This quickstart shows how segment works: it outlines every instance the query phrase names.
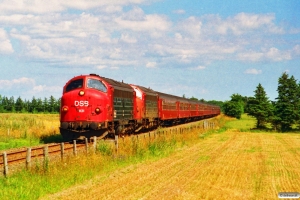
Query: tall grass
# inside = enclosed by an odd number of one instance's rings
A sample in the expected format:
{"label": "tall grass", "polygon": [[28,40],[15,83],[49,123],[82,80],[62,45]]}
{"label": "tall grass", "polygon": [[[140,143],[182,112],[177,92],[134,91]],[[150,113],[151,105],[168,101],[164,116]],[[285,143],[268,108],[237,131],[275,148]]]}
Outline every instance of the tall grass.
{"label": "tall grass", "polygon": [[19,147],[36,145],[40,143],[50,142],[51,141],[60,140],[59,129],[59,114],[26,114],[12,113],[8,114],[0,113],[0,150]]}
{"label": "tall grass", "polygon": [[7,178],[1,177],[0,180],[0,194],[0,199],[37,199],[48,194],[52,194],[65,189],[73,185],[78,184],[97,175],[105,177],[111,172],[116,170],[120,170],[127,166],[138,163],[160,158],[165,157],[180,149],[184,146],[193,144],[202,139],[204,139],[200,137],[205,130],[199,129],[187,130],[181,133],[177,132],[170,133],[161,128],[156,135],[149,138],[149,135],[120,138],[118,151],[115,150],[115,144],[101,141],[98,144],[96,154],[91,153],[88,156],[82,155],[75,157],[70,157],[65,159],[64,162],[54,162],[50,160],[46,169],[38,161],[29,171],[25,170],[12,174]]}

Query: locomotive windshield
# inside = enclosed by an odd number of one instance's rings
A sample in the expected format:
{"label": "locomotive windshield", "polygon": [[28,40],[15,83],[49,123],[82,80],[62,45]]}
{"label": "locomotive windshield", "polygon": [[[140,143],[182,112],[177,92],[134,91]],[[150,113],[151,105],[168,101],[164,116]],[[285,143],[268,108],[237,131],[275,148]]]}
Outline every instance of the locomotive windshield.
{"label": "locomotive windshield", "polygon": [[68,92],[75,89],[80,88],[84,87],[83,86],[83,79],[78,79],[76,80],[75,80],[68,84],[66,88],[66,92]]}
{"label": "locomotive windshield", "polygon": [[103,92],[107,92],[107,88],[106,87],[100,80],[94,79],[88,79],[87,83],[87,87],[89,88],[93,88],[99,90]]}

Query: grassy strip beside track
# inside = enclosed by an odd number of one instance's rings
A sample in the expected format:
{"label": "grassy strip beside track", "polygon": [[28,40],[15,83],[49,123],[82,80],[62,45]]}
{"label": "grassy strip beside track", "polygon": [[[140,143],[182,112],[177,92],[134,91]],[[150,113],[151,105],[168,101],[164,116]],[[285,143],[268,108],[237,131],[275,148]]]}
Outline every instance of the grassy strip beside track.
{"label": "grassy strip beside track", "polygon": [[59,133],[59,114],[33,114],[11,113],[0,113],[0,150],[3,150],[13,148],[34,146],[40,144],[51,142],[58,142],[63,141]]}

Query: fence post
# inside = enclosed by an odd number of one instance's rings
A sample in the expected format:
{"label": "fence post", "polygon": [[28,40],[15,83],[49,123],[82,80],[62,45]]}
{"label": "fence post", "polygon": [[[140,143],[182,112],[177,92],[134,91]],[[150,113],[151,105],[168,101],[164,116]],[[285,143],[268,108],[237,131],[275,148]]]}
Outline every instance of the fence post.
{"label": "fence post", "polygon": [[73,140],[73,155],[76,156],[77,155],[77,151],[76,140]]}
{"label": "fence post", "polygon": [[63,160],[64,156],[64,143],[61,143],[60,148],[61,146],[61,160]]}
{"label": "fence post", "polygon": [[48,151],[48,145],[46,145],[46,147],[45,145],[43,149],[44,159],[44,169],[46,169],[47,171],[49,162]]}
{"label": "fence post", "polygon": [[27,148],[26,159],[26,168],[27,170],[31,168],[31,148]]}
{"label": "fence post", "polygon": [[94,153],[96,153],[97,143],[97,137],[95,135],[93,138],[93,143]]}
{"label": "fence post", "polygon": [[8,164],[7,153],[5,152],[3,152],[3,158],[4,168],[4,172],[3,172],[5,177],[9,176],[8,175]]}
{"label": "fence post", "polygon": [[115,135],[115,149],[117,156],[118,154],[118,135]]}
{"label": "fence post", "polygon": [[85,144],[86,154],[88,154],[88,138],[85,138]]}

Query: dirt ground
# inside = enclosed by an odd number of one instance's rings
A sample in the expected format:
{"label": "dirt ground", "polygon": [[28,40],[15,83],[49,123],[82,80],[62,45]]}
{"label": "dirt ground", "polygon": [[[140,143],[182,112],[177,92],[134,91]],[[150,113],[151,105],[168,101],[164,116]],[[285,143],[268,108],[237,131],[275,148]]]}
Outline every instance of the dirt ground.
{"label": "dirt ground", "polygon": [[196,145],[189,147],[185,147],[177,151],[169,157],[154,161],[134,165],[112,173],[104,175],[100,175],[80,185],[75,186],[59,193],[44,197],[44,199],[134,199],[193,199],[278,199],[278,192],[300,192],[300,134],[286,134],[264,133],[236,132],[231,130],[220,134],[214,134],[200,141]]}

